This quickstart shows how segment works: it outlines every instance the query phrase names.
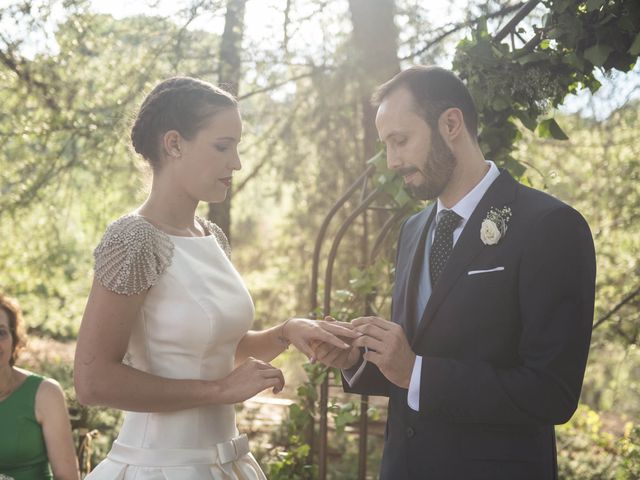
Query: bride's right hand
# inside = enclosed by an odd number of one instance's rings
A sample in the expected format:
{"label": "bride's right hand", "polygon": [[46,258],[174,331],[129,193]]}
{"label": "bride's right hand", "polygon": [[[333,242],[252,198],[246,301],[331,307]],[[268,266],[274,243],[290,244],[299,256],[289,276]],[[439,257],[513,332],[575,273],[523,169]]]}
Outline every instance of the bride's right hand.
{"label": "bride's right hand", "polygon": [[282,371],[266,362],[250,357],[246,361],[241,364],[228,375],[219,381],[221,403],[230,404],[240,403],[254,396],[260,392],[268,388],[272,388],[273,393],[278,393],[283,389],[285,382]]}

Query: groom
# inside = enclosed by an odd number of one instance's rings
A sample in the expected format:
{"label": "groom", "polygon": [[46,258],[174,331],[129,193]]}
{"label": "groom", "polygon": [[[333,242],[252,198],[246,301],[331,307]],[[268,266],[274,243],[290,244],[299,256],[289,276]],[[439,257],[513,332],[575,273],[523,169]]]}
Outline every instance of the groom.
{"label": "groom", "polygon": [[380,87],[373,99],[378,106],[376,124],[381,140],[386,143],[388,167],[396,171],[418,198],[437,201],[407,220],[401,230],[398,245],[391,322],[378,317],[361,317],[352,322],[361,335],[346,352],[321,343],[315,352],[319,361],[342,368],[346,392],[389,396],[388,418],[380,477],[384,480],[544,480],[557,478],[554,425],[569,421],[578,403],[589,346],[594,305],[595,253],[589,226],[578,212],[551,196],[518,183],[510,174],[484,158],[477,141],[477,113],[472,99],[464,84],[451,72],[437,67],[415,67],[405,70]]}

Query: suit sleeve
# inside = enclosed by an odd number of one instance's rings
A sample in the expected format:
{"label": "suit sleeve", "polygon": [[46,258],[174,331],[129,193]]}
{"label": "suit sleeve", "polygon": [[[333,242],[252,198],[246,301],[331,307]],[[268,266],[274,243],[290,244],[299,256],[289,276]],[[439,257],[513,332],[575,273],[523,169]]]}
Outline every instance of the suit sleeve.
{"label": "suit sleeve", "polygon": [[[343,388],[345,392],[366,395],[389,396],[390,383],[380,371],[376,365],[371,362],[367,362],[363,370],[353,384],[354,385],[349,385],[343,372],[342,377]],[[354,371],[362,364],[360,363],[354,367]]]}
{"label": "suit sleeve", "polygon": [[420,415],[440,416],[455,422],[514,424],[560,424],[568,421],[577,407],[587,359],[592,327],[595,289],[595,252],[589,227],[579,213],[569,207],[561,207],[549,212],[540,219],[531,231],[523,251],[518,274],[519,316],[521,331],[518,347],[520,362],[515,368],[497,368],[486,362],[470,361],[424,356],[421,375]]}

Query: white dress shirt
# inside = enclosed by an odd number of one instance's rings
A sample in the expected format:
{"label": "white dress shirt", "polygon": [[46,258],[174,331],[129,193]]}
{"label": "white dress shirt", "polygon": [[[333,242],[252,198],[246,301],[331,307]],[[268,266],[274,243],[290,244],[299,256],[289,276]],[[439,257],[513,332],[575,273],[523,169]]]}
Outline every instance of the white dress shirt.
{"label": "white dress shirt", "polygon": [[[451,209],[462,218],[458,226],[453,233],[453,246],[457,242],[467,222],[473,213],[482,198],[493,182],[497,179],[500,174],[499,170],[495,164],[491,161],[486,161],[489,166],[489,170],[478,184],[464,197],[451,208]],[[422,356],[416,356],[409,387],[407,400],[409,407],[416,411],[419,411],[420,387]],[[436,220],[431,227],[431,242],[427,242],[431,246],[435,233],[435,226],[440,219],[442,212],[445,208],[439,198],[437,202]],[[423,312],[428,300],[419,296],[419,307],[418,312]],[[421,283],[430,280],[423,275],[420,280]],[[424,258],[425,263],[429,261],[429,256],[427,251]]]}

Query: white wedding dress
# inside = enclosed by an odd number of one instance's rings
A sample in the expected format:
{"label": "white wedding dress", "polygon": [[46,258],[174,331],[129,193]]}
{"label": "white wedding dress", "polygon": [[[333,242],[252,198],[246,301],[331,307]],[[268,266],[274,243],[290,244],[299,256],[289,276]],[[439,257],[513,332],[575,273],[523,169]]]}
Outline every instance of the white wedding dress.
{"label": "white wedding dress", "polygon": [[[143,278],[141,286],[152,283],[131,335],[128,350],[123,362],[137,369],[165,378],[214,380],[226,377],[234,367],[234,356],[237,345],[252,323],[254,311],[252,300],[241,278],[214,235],[202,237],[185,237],[171,236],[161,232],[137,215],[128,215],[111,225],[96,252],[96,276],[103,284],[112,290],[117,276],[126,270],[130,278],[134,262],[151,258],[157,273],[150,281]],[[158,413],[126,412],[123,426],[106,459],[98,465],[86,480],[205,480],[216,479],[261,480],[266,478],[249,450],[246,437],[237,432],[234,405],[212,405],[179,411]],[[128,264],[113,258],[123,254],[129,258]],[[161,246],[165,246],[165,263]]]}

